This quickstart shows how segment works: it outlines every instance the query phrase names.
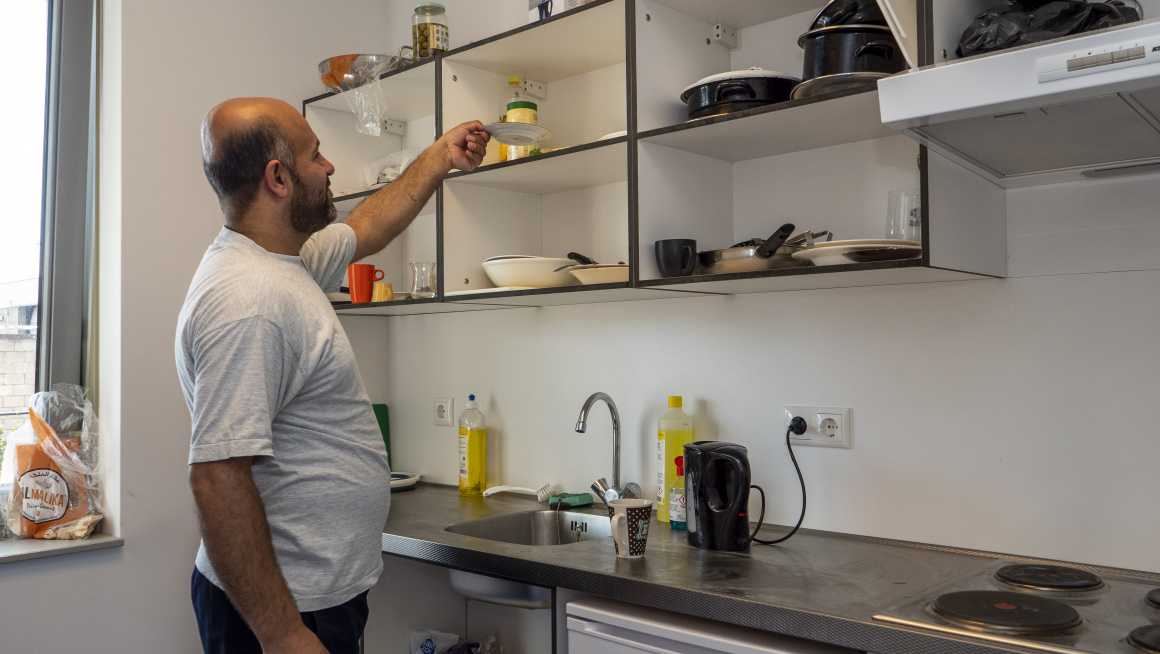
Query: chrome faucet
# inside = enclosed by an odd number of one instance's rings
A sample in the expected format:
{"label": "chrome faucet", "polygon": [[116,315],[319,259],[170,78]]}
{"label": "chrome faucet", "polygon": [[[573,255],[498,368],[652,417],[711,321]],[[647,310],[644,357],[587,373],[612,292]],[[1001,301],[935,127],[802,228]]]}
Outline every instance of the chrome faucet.
{"label": "chrome faucet", "polygon": [[618,411],[614,402],[610,396],[602,392],[596,392],[587,398],[581,410],[575,428],[576,433],[584,433],[586,429],[587,416],[590,409],[597,400],[603,400],[608,406],[610,410],[614,434],[613,465],[613,488],[619,492],[621,488],[620,483],[620,457],[621,441],[620,420]]}

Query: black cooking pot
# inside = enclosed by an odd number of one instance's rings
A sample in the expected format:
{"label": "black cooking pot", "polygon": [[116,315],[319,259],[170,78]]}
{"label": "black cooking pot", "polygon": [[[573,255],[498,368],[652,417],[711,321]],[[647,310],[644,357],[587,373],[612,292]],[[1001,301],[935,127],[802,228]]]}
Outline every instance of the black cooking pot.
{"label": "black cooking pot", "polygon": [[889,28],[877,25],[843,24],[809,30],[799,38],[798,44],[805,49],[803,72],[803,82],[826,76],[836,75],[863,74],[872,79],[876,76],[890,75],[906,69],[907,65],[903,55]]}
{"label": "black cooking pot", "polygon": [[878,4],[878,0],[831,0],[816,17],[809,29],[815,29],[832,25],[847,24],[870,24],[886,26],[887,22]]}
{"label": "black cooking pot", "polygon": [[742,71],[733,71],[704,78],[686,88],[679,97],[686,105],[688,119],[696,119],[768,105],[789,100],[792,91],[800,80],[776,72],[753,68]]}

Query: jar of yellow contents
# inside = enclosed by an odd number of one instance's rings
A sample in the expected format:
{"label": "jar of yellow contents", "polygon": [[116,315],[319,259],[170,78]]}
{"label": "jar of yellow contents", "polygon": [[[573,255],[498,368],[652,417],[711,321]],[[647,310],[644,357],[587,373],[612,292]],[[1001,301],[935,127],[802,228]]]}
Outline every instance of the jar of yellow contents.
{"label": "jar of yellow contents", "polygon": [[412,26],[414,58],[420,60],[432,57],[449,50],[449,32],[445,7],[439,3],[429,2],[421,2],[414,7]]}

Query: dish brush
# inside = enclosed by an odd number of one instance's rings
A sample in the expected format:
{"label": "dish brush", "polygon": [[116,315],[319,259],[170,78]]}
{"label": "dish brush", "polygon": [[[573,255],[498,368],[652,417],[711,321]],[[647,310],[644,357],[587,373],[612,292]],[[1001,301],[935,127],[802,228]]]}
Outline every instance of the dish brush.
{"label": "dish brush", "polygon": [[487,489],[483,492],[483,497],[488,497],[494,494],[502,492],[520,493],[522,494],[535,495],[540,503],[548,502],[551,496],[559,494],[561,490],[549,484],[546,484],[537,489],[504,485],[493,486]]}

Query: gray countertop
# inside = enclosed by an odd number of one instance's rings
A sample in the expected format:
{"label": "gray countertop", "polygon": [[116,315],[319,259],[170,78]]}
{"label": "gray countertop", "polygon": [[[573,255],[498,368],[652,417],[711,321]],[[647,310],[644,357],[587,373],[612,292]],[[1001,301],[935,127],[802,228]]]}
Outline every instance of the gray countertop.
{"label": "gray countertop", "polygon": [[[547,507],[530,497],[500,494],[489,498],[461,499],[454,487],[420,483],[415,491],[393,494],[391,512],[382,538],[384,553],[546,587],[559,587],[638,604],[882,654],[991,654],[1034,650],[990,644],[891,625],[873,620],[871,615],[895,604],[928,594],[936,588],[994,563],[994,555],[925,545],[805,530],[778,546],[753,545],[748,554],[699,550],[688,545],[684,531],[671,531],[666,523],[653,522],[644,559],[617,559],[610,538],[557,546],[527,546],[481,539],[445,531],[445,527],[463,521]],[[785,531],[776,527],[762,530],[761,538],[774,538]],[[603,513],[603,506],[592,506],[590,512]]]}

